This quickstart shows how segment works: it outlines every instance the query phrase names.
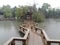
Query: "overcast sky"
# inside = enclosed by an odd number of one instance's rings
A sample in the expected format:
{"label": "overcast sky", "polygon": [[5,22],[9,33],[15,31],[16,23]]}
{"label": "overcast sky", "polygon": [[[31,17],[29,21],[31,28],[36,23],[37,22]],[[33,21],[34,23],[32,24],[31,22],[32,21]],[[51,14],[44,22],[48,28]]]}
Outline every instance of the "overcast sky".
{"label": "overcast sky", "polygon": [[43,3],[47,3],[51,5],[51,7],[55,8],[60,7],[60,0],[0,0],[0,7],[4,6],[2,5],[7,5],[7,4],[11,6],[12,7],[20,5],[33,5],[34,3],[34,1],[37,5],[38,8],[40,6],[41,7]]}

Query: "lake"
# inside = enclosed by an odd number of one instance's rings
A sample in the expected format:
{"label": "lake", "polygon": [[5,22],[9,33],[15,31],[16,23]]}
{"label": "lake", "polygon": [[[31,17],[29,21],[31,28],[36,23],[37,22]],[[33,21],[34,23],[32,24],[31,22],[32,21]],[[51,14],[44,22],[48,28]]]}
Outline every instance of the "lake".
{"label": "lake", "polygon": [[16,24],[18,24],[14,21],[0,21],[0,45],[2,45],[8,40],[12,37],[19,37],[20,36],[15,25]]}

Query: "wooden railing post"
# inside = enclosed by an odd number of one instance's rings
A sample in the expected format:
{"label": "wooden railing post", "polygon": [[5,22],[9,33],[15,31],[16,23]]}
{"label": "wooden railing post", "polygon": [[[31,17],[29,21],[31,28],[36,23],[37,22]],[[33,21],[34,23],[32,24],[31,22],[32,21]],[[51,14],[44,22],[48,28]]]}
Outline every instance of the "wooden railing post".
{"label": "wooden railing post", "polygon": [[11,45],[15,45],[15,41],[14,39],[11,43]]}
{"label": "wooden railing post", "polygon": [[27,39],[27,45],[28,45],[30,34],[29,32]]}
{"label": "wooden railing post", "polygon": [[23,43],[23,45],[26,45],[26,40],[24,40]]}
{"label": "wooden railing post", "polygon": [[35,28],[35,32],[37,32],[37,30],[39,29]]}
{"label": "wooden railing post", "polygon": [[60,43],[58,44],[60,45]]}
{"label": "wooden railing post", "polygon": [[51,43],[47,41],[47,45],[51,45]]}
{"label": "wooden railing post", "polygon": [[23,41],[23,45],[28,45],[28,39],[27,39]]}
{"label": "wooden railing post", "polygon": [[23,41],[23,45],[28,45],[29,39],[29,33],[27,39]]}

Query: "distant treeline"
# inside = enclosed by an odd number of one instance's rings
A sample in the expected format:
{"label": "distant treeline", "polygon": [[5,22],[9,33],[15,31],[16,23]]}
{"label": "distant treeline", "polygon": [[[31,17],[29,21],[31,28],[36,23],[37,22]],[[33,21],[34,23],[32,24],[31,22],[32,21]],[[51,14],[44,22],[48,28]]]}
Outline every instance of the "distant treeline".
{"label": "distant treeline", "polygon": [[60,18],[60,9],[58,8],[52,8],[50,4],[46,3],[44,3],[42,7],[43,8],[40,8],[47,19],[48,18]]}
{"label": "distant treeline", "polygon": [[32,17],[34,21],[39,22],[44,21],[45,18],[60,18],[60,9],[51,8],[50,4],[44,3],[41,8],[38,8],[37,10],[36,5],[35,3],[33,6],[22,6],[16,7],[16,6],[12,8],[11,9],[10,5],[6,5],[5,7],[5,5],[2,7],[0,7],[0,15],[3,15],[5,19],[6,18],[17,18],[19,21],[23,15],[24,16],[27,11],[30,10],[33,12]]}

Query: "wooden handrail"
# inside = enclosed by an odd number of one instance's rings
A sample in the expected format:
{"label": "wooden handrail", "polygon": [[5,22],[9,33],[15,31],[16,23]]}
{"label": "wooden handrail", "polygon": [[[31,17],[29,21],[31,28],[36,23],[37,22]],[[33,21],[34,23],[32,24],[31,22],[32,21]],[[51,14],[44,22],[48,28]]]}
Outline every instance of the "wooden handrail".
{"label": "wooden handrail", "polygon": [[[19,27],[26,29],[24,30],[26,31],[24,37],[13,37],[5,43],[3,44],[6,45],[15,45],[14,40],[15,41],[22,41],[24,44],[22,45],[27,45],[25,44],[26,42],[27,38],[28,39],[30,29],[29,31],[29,29],[22,26]],[[14,44],[10,44],[13,43],[14,43]],[[25,42],[24,43],[24,41],[25,41]]]}
{"label": "wooden handrail", "polygon": [[38,30],[36,31],[40,30],[43,35],[47,41],[50,40],[46,33],[44,29],[38,27],[34,27]]}
{"label": "wooden handrail", "polygon": [[45,31],[43,29],[40,31],[42,31],[44,36],[47,41],[50,40]]}
{"label": "wooden handrail", "polygon": [[48,41],[48,42],[55,43],[60,43],[60,40],[56,39],[51,39],[49,40]]}
{"label": "wooden handrail", "polygon": [[[44,29],[38,27],[35,27],[37,29],[36,31],[40,30],[44,40],[46,41],[47,44],[46,45],[51,45],[51,43],[59,43],[59,45],[60,45],[60,40],[57,40],[57,39],[50,39],[46,33]],[[45,45],[45,44],[44,45]]]}

